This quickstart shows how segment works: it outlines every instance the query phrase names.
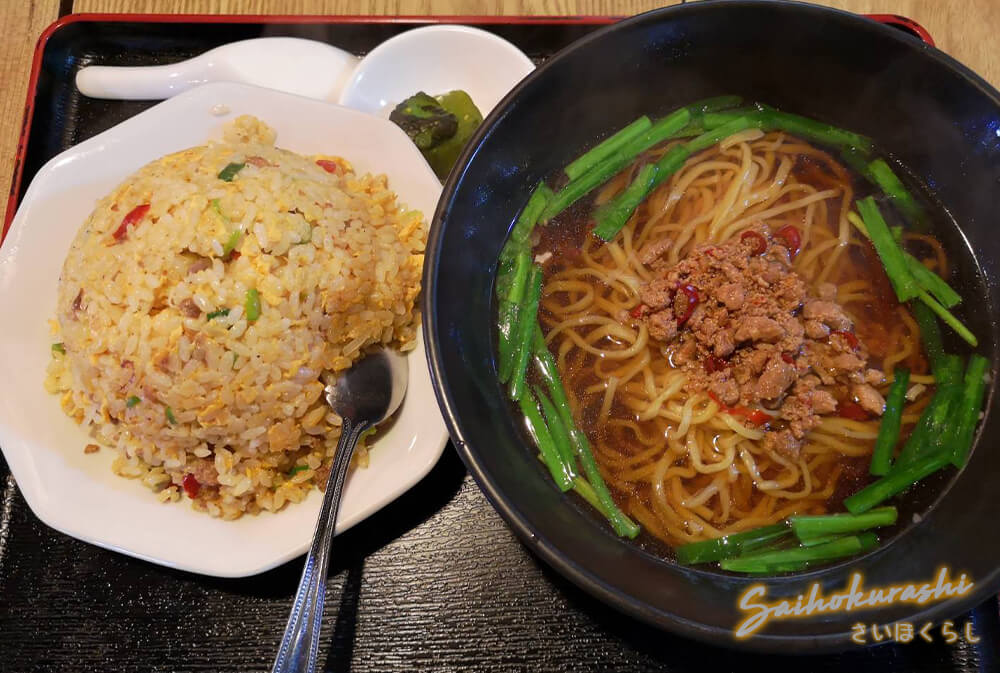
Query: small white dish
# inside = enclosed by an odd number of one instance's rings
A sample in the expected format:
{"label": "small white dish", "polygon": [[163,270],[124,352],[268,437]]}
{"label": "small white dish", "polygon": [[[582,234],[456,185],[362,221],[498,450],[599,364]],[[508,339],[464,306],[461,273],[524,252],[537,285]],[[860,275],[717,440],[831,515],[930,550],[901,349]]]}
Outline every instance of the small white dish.
{"label": "small white dish", "polygon": [[[160,156],[219,138],[225,121],[241,114],[254,114],[277,130],[279,146],[305,154],[321,153],[345,156],[359,172],[385,173],[401,202],[431,218],[440,194],[440,183],[406,135],[392,123],[351,109],[243,84],[205,84],[168,100],[58,155],[41,168],[29,187],[0,251],[0,372],[0,447],[31,510],[46,524],[78,539],[156,563],[207,575],[237,578],[262,572],[302,554],[309,545],[321,499],[315,489],[304,502],[279,511],[225,522],[194,511],[185,501],[164,505],[138,481],[121,478],[111,473],[112,450],[84,456],[88,435],[60,410],[58,397],[44,391],[43,382],[52,340],[46,322],[54,316],[58,276],[72,239],[98,200],[132,172]],[[438,461],[448,437],[429,378],[422,339],[410,356],[409,388],[397,420],[372,449],[370,467],[351,473],[336,526],[339,533],[362,520],[416,484]]]}
{"label": "small white dish", "polygon": [[492,33],[463,25],[435,25],[410,30],[383,42],[363,58],[344,87],[338,102],[345,106],[386,117],[397,104],[419,91],[435,96],[458,88],[466,91],[485,117],[514,86],[534,69],[534,65],[525,54],[509,42]]}
{"label": "small white dish", "polygon": [[190,59],[170,65],[133,67],[91,66],[82,68],[76,75],[76,85],[84,95],[96,98],[135,100],[153,100],[164,99],[205,83],[222,81],[239,82],[278,90],[320,100],[336,101],[346,81],[360,60],[352,54],[319,41],[286,37],[268,37],[245,40],[223,45]]}

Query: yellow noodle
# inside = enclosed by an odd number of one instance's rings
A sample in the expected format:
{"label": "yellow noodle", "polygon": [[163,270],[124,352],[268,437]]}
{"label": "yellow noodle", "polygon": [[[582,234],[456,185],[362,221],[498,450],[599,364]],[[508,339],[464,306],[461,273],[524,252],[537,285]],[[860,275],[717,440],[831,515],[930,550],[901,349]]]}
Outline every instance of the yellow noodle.
{"label": "yellow noodle", "polygon": [[[539,317],[547,343],[555,355],[574,414],[589,434],[596,459],[615,497],[648,533],[672,545],[716,537],[776,522],[796,512],[824,513],[851,461],[867,461],[878,432],[878,419],[863,422],[827,415],[805,437],[801,450],[794,458],[763,448],[764,431],[722,408],[703,393],[687,390],[689,375],[671,364],[672,348],[651,340],[644,323],[627,316],[641,302],[640,289],[660,273],[640,262],[649,245],[670,239],[658,263],[672,265],[685,258],[696,245],[721,243],[760,221],[774,230],[790,224],[801,232],[801,249],[792,263],[812,289],[827,281],[837,286],[837,300],[860,325],[875,325],[864,335],[880,342],[874,366],[881,365],[887,377],[879,389],[885,394],[895,367],[908,366],[912,384],[934,385],[920,345],[919,330],[906,308],[898,305],[889,317],[880,315],[886,283],[874,284],[861,259],[874,259],[869,244],[845,218],[855,198],[849,174],[829,154],[782,133],[750,129],[692,158],[648,197],[613,241],[605,245],[590,236],[583,237],[579,260],[547,275]],[[632,165],[599,190],[597,204],[614,198],[632,180],[638,165]],[[932,388],[905,405],[901,420],[906,435],[930,400]],[[947,269],[942,247],[930,238],[908,233],[906,238],[930,249],[932,269]],[[671,141],[643,155],[653,161],[676,143]],[[800,172],[804,156],[813,167]]]}

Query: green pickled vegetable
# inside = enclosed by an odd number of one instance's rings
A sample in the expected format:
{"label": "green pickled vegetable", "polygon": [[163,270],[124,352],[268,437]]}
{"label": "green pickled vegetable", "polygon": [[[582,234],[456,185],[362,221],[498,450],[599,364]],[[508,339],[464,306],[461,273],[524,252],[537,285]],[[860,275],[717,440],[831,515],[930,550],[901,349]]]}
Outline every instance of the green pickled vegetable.
{"label": "green pickled vegetable", "polygon": [[224,308],[209,312],[206,316],[206,320],[212,320],[216,318],[228,316],[230,309],[228,308]]}
{"label": "green pickled vegetable", "polygon": [[61,342],[51,344],[51,350],[53,354],[57,354],[56,353],[64,355],[66,354],[65,345]]}
{"label": "green pickled vegetable", "polygon": [[177,422],[171,407],[167,406],[165,409],[165,416],[167,421],[172,425],[176,424]]}
{"label": "green pickled vegetable", "polygon": [[293,476],[298,473],[310,469],[308,465],[296,465],[289,470],[287,474],[289,477]]}
{"label": "green pickled vegetable", "polygon": [[435,98],[421,91],[400,103],[391,111],[389,119],[402,129],[421,151],[428,150],[453,137],[458,130],[458,119]]}
{"label": "green pickled vegetable", "polygon": [[132,408],[139,404],[141,400],[138,396],[134,396],[134,395],[127,398],[126,403],[126,408]]}
{"label": "green pickled vegetable", "polygon": [[447,176],[466,143],[482,122],[483,116],[467,93],[461,90],[455,90],[435,97],[421,91],[400,103],[390,114],[390,120],[397,124],[411,139],[420,150],[439,178],[443,180]]}
{"label": "green pickled vegetable", "polygon": [[446,178],[468,141],[483,121],[482,114],[467,93],[461,90],[455,90],[437,97],[438,102],[448,111],[456,117],[458,126],[454,135],[439,144],[424,151],[425,157],[440,179]]}

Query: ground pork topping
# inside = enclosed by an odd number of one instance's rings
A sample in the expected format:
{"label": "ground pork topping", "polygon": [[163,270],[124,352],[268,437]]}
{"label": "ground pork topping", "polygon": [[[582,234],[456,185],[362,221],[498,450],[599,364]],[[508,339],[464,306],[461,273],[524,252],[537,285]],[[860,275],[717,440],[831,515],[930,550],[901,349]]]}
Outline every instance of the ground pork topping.
{"label": "ground pork topping", "polygon": [[[837,286],[823,282],[811,291],[790,264],[794,254],[763,224],[754,225],[720,245],[699,246],[675,266],[651,265],[657,276],[640,289],[641,306],[630,315],[645,324],[652,339],[666,343],[671,363],[688,371],[688,392],[708,392],[727,412],[738,408],[751,425],[764,418],[765,446],[796,457],[806,432],[820,424],[821,416],[837,413],[840,406],[847,403],[877,417],[883,413],[885,401],[874,385],[885,380],[881,371],[868,367],[868,352],[856,336],[850,315],[836,302]],[[667,249],[653,242],[647,249],[660,255]],[[643,261],[652,260],[654,255],[643,255]],[[761,412],[747,415],[747,408]]]}

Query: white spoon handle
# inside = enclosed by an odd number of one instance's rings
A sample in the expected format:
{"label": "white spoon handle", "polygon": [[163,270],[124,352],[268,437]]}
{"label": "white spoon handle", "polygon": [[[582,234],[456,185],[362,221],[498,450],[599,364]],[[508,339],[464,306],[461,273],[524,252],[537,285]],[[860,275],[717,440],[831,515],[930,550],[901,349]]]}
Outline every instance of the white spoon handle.
{"label": "white spoon handle", "polygon": [[82,69],[77,73],[76,85],[83,94],[90,97],[129,100],[142,100],[165,99],[213,79],[212,65],[192,59],[178,64],[160,66],[128,67],[91,66]]}

